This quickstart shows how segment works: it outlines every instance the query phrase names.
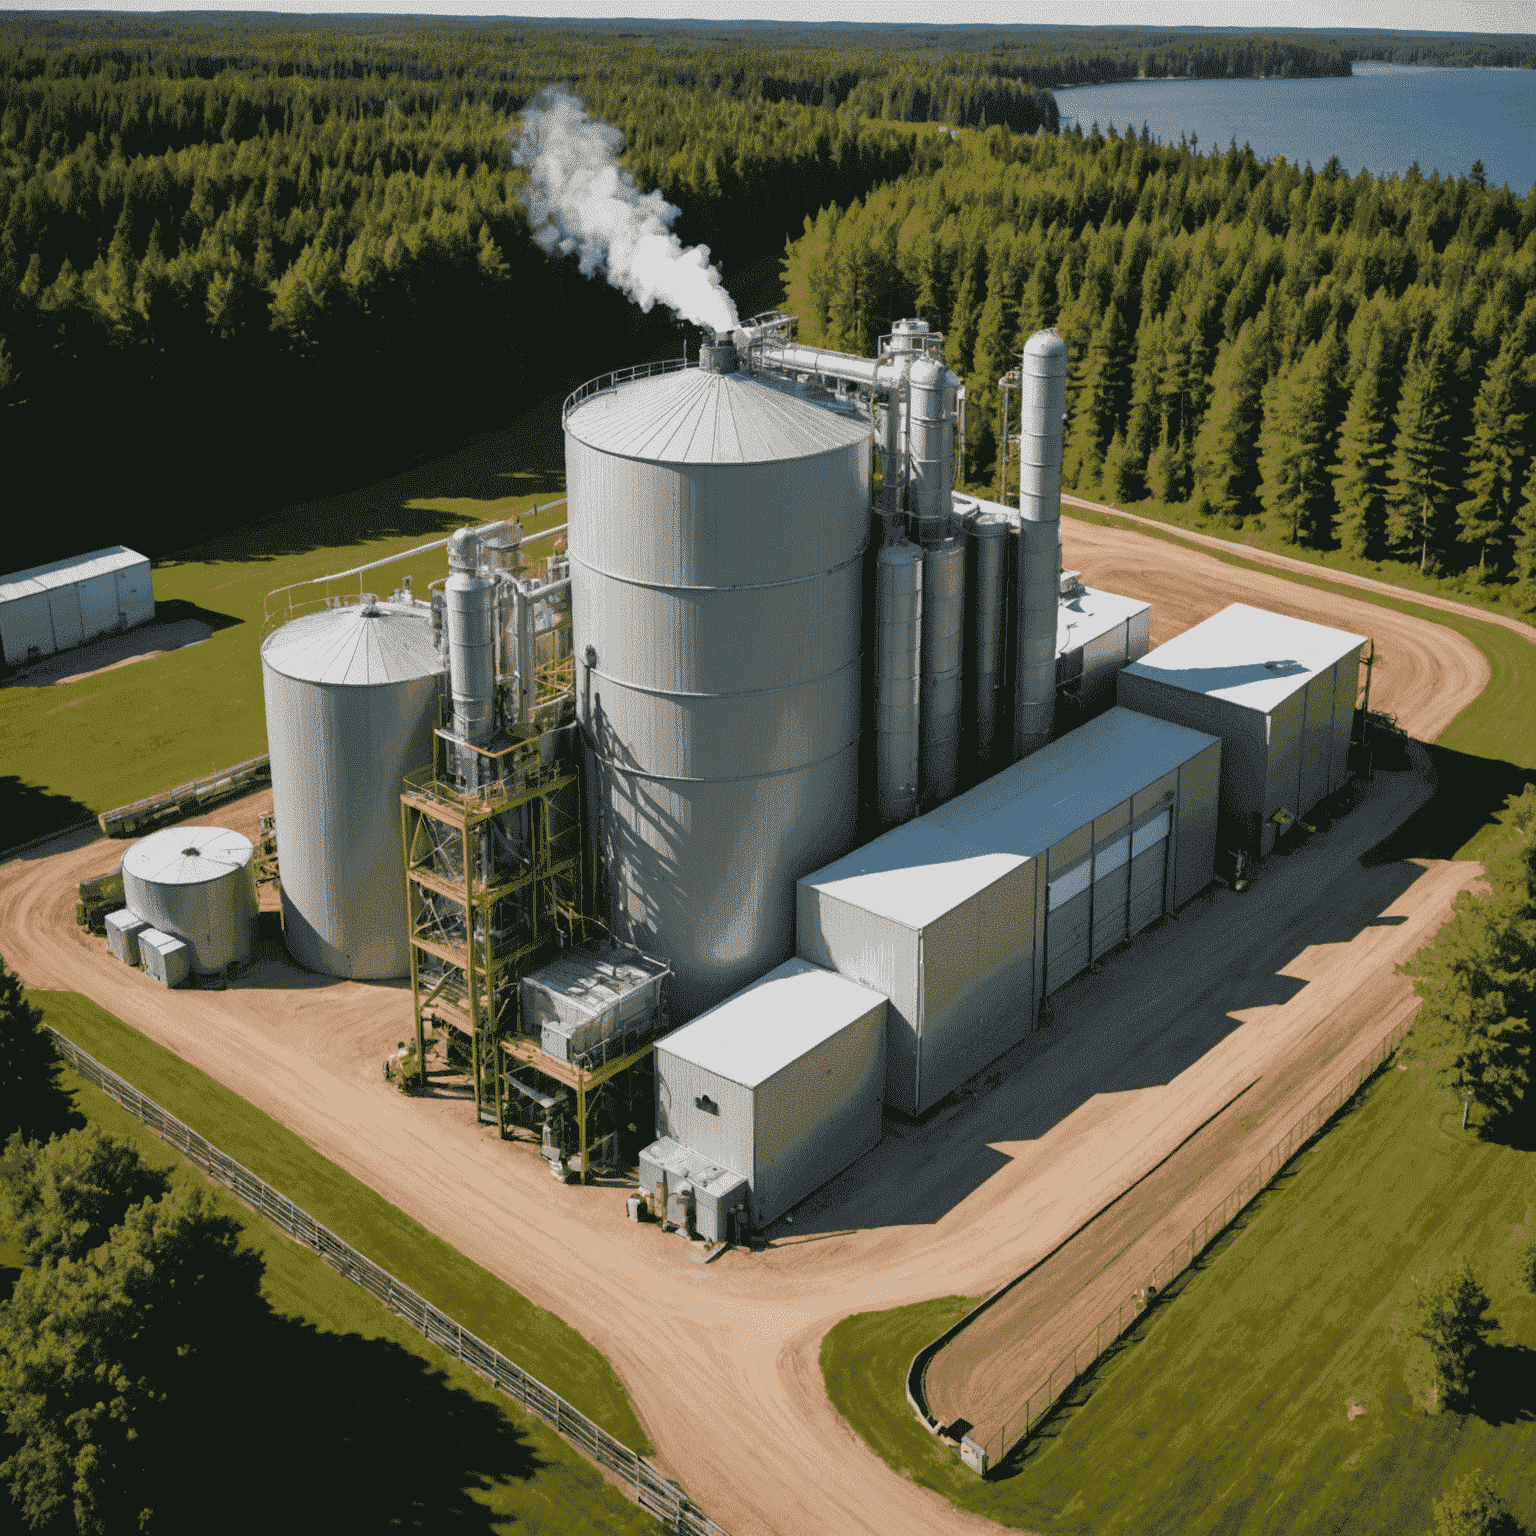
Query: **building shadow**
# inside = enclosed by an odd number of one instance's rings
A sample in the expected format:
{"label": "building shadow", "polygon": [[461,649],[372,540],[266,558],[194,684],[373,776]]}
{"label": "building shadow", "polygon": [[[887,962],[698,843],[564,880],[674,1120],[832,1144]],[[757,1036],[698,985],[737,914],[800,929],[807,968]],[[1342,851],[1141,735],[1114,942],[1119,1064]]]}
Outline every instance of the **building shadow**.
{"label": "building shadow", "polygon": [[[1286,1005],[1308,984],[1287,972],[1304,950],[1348,943],[1369,927],[1397,925],[1387,910],[1425,873],[1419,864],[1401,862],[1364,870],[1351,860],[1321,902],[1304,866],[1294,868],[1310,905],[1311,921],[1298,921],[1287,911],[1283,938],[1249,930],[1242,920],[1247,897],[1219,890],[1190,904],[1176,921],[1165,919],[1050,996],[1050,1026],[1037,1029],[976,1075],[916,1124],[887,1117],[883,1141],[789,1213],[793,1224],[776,1223],[774,1234],[799,1236],[879,1226],[936,1223],[1023,1152],[999,1150],[1000,1145],[1036,1143],[1096,1097],[1167,1086],[1237,1031],[1250,1010]],[[1227,945],[1232,963],[1203,982],[1192,976],[1187,990],[1167,986],[1175,948]]]}
{"label": "building shadow", "polygon": [[156,616],[152,622],[63,651],[11,672],[0,686],[32,688],[56,686],[98,671],[200,643],[220,631],[243,623],[238,617],[208,609],[186,600],[175,599],[156,603]]}

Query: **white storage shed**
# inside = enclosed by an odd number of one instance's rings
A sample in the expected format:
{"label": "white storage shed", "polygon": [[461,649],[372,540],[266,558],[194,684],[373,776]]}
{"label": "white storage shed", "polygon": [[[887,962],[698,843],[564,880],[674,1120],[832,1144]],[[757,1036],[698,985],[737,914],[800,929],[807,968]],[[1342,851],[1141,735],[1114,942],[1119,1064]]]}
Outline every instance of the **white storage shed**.
{"label": "white storage shed", "polygon": [[1148,653],[1151,642],[1151,603],[1087,587],[1072,579],[1076,573],[1065,572],[1058,613],[1057,686],[1072,693],[1085,705],[1096,701],[1113,688],[1117,671]]}
{"label": "white storage shed", "polygon": [[147,557],[119,545],[0,577],[0,646],[6,666],[19,666],[151,620],[155,614],[150,565]]}
{"label": "white storage shed", "polygon": [[1364,636],[1235,603],[1154,650],[1119,674],[1118,702],[1140,712],[1218,735],[1223,740],[1221,798],[1224,838],[1261,856],[1268,854],[1278,834],[1277,813],[1300,818],[1345,783]]}
{"label": "white storage shed", "polygon": [[791,959],[656,1044],[657,1134],[744,1178],[751,1189],[751,1220],[763,1227],[836,1175],[877,1143],[882,1133],[886,1000],[881,994],[802,960]]}
{"label": "white storage shed", "polygon": [[800,956],[884,992],[888,998],[886,1103],[903,1114],[921,1115],[1032,1030],[1041,997],[1210,883],[1213,872],[1221,743],[1209,735],[1115,708],[930,813],[895,829],[798,883],[797,946]]}

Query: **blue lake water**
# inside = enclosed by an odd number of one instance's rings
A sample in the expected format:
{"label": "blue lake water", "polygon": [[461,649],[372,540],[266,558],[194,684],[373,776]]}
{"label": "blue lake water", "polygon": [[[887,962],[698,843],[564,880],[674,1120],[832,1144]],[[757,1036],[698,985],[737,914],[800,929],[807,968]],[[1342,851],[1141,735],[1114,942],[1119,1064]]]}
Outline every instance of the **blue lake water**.
{"label": "blue lake water", "polygon": [[1364,168],[1375,174],[1405,173],[1416,160],[1423,174],[1464,175],[1481,159],[1490,186],[1504,185],[1523,198],[1536,182],[1536,71],[1435,68],[1357,62],[1352,79],[1153,81],[1057,90],[1064,128],[1075,118],[1087,131],[1093,122],[1139,131],[1144,121],[1153,135],[1171,143],[1196,135],[1203,150],[1247,143],[1262,160],[1278,156],[1319,169],[1335,154],[1351,176]]}

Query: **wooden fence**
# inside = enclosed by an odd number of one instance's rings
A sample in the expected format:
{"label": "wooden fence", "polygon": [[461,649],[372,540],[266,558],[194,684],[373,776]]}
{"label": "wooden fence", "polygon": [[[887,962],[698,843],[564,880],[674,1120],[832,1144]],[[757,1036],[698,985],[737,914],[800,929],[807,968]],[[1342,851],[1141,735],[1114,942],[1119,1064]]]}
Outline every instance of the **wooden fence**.
{"label": "wooden fence", "polygon": [[1411,1025],[1399,1023],[1354,1069],[1340,1079],[1258,1162],[1220,1204],[1212,1209],[1153,1269],[1146,1282],[1095,1325],[986,1444],[988,1466],[996,1467],[1007,1452],[1040,1427],[1074,1382],[1089,1370],[1121,1335],[1133,1326],[1157,1294],[1179,1276],[1278,1175],[1288,1162],[1308,1144],[1390,1058]]}
{"label": "wooden fence", "polygon": [[329,1265],[366,1290],[422,1333],[424,1337],[537,1415],[585,1455],[624,1481],[639,1504],[678,1536],[727,1536],[726,1532],[698,1509],[678,1486],[547,1387],[326,1228],[274,1188],[239,1164],[49,1026],[61,1057],[218,1184],[225,1187],[283,1231],[312,1249]]}

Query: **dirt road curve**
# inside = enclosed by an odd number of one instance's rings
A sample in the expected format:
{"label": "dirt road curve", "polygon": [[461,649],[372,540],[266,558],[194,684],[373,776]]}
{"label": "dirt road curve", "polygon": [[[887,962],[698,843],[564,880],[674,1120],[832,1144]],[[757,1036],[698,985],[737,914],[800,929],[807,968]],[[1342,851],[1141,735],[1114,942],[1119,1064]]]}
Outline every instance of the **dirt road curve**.
{"label": "dirt road curve", "polygon": [[1152,602],[1153,644],[1160,644],[1233,602],[1245,602],[1373,638],[1377,655],[1372,681],[1371,706],[1396,713],[1415,739],[1432,741],[1488,682],[1488,663],[1475,645],[1455,631],[1364,601],[1300,585],[1223,562],[1211,555],[1126,529],[1104,527],[1062,517],[1063,566],[1081,570],[1088,585]]}
{"label": "dirt road curve", "polygon": [[[845,1314],[956,1293],[981,1296],[1030,1267],[1158,1164],[1256,1076],[1273,1103],[1262,1124],[1281,1122],[1305,1097],[1271,1090],[1315,1077],[1324,1056],[1388,1024],[1407,1004],[1407,987],[1387,968],[1395,947],[1432,927],[1475,866],[1361,872],[1357,857],[1424,797],[1416,774],[1380,774],[1366,803],[1305,850],[1273,861],[1251,893],[1199,902],[1057,996],[1057,1023],[990,1070],[987,1087],[920,1128],[894,1128],[879,1147],[795,1213],[794,1235],[758,1257],[732,1252],[704,1268],[682,1240],[625,1222],[620,1191],[556,1187],[531,1147],[501,1145],[454,1101],[404,1101],[382,1082],[380,1059],[409,1028],[406,987],[324,980],[267,957],[229,992],[167,993],[120,967],[72,925],[73,883],[109,867],[116,845],[47,849],[0,866],[0,951],[30,986],[80,990],[260,1107],[455,1246],[579,1329],[616,1365],[671,1474],[734,1536],[832,1531],[901,1536],[994,1529],[889,1471],[838,1418],[824,1394],[817,1357],[824,1333]],[[1238,594],[1292,611],[1315,595],[1137,535],[1112,536],[1067,525],[1069,558],[1094,584],[1163,598],[1159,635]],[[1400,626],[1382,640],[1384,701],[1425,733],[1473,698],[1486,674],[1449,631],[1384,614]],[[1217,1179],[1232,1142],[1216,1135],[1188,1173]],[[223,824],[254,825],[256,802],[220,810]],[[1386,635],[1330,607],[1331,621]],[[1178,595],[1180,585],[1203,592],[1194,605]],[[1140,1241],[1162,1241],[1150,1219]]]}

